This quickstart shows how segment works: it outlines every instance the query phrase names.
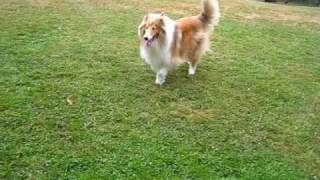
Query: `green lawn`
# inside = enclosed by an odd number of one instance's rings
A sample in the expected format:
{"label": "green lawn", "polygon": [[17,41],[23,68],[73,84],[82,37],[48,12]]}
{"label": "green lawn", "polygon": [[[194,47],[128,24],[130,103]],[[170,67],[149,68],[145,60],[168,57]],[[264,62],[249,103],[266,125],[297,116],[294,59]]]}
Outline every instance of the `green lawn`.
{"label": "green lawn", "polygon": [[176,18],[199,13],[199,0],[9,0],[0,0],[0,179],[217,179],[320,179],[320,8],[315,8],[265,4],[251,0],[223,0],[221,4],[224,17],[213,38],[213,53],[205,56],[195,77],[187,76],[187,65],[170,73],[167,83],[162,87],[154,85],[154,73],[140,60],[137,36],[137,27],[146,12],[161,10]]}

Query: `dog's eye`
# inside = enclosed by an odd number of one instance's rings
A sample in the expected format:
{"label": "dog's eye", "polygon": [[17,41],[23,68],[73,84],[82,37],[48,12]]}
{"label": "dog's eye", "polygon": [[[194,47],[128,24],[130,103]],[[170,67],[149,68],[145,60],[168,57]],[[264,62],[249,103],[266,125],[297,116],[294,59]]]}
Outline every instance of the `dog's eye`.
{"label": "dog's eye", "polygon": [[155,29],[155,27],[152,27],[153,32]]}

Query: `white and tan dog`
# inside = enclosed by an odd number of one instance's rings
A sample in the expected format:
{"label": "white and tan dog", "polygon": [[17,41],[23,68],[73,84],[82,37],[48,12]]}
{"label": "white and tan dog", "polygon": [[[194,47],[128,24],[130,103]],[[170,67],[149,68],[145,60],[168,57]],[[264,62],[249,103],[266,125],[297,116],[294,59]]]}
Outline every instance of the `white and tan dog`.
{"label": "white and tan dog", "polygon": [[156,72],[156,79],[155,83],[161,85],[165,82],[168,71],[177,66],[185,62],[189,63],[189,74],[194,75],[201,56],[210,49],[210,36],[213,31],[215,26],[218,24],[220,16],[220,12],[218,0],[202,0],[202,10],[200,15],[184,18],[174,21],[162,13],[149,13],[144,18],[138,29],[138,32],[140,40],[140,53],[145,62],[151,66],[152,70]]}

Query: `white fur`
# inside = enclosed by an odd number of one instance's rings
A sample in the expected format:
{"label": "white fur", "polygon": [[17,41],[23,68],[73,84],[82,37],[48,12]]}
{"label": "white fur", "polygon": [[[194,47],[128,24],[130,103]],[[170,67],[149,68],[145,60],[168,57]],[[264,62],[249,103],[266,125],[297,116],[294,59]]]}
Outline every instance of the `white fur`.
{"label": "white fur", "polygon": [[189,66],[189,71],[188,69],[189,75],[195,75],[197,66],[192,66],[190,63]]}
{"label": "white fur", "polygon": [[209,24],[210,29],[211,33],[214,29],[214,27],[218,25],[220,20],[221,14],[220,10],[219,1],[217,0],[202,0],[202,12],[204,12],[204,8],[206,3],[208,3],[208,7],[212,13],[212,18],[210,23]]}
{"label": "white fur", "polygon": [[165,82],[168,71],[168,69],[164,68],[160,70],[159,70],[156,75],[156,79],[155,83],[159,85],[161,85]]}
{"label": "white fur", "polygon": [[[212,10],[213,12],[212,16],[213,14],[213,18],[211,23],[212,27],[215,26],[217,26],[219,23],[220,17],[221,15],[219,6],[219,2],[218,0],[203,0],[202,3],[202,4],[206,3],[204,2],[207,1],[209,2],[209,6]],[[205,5],[201,5],[203,6]]]}
{"label": "white fur", "polygon": [[[175,28],[175,21],[171,20],[169,17],[163,16],[164,24],[164,28],[166,33],[165,40],[164,44],[159,44],[158,40],[155,40],[151,46],[152,47],[147,47],[142,44],[141,43],[140,49],[140,53],[141,57],[146,63],[150,65],[152,70],[157,73],[156,78],[156,82],[154,83],[161,85],[165,82],[166,76],[169,70],[173,68],[175,65],[174,61],[172,60],[171,53],[170,51],[172,46]],[[149,17],[154,18],[160,18],[161,14],[149,14]],[[142,24],[138,27],[140,28],[143,24]],[[139,32],[140,35],[140,30]]]}
{"label": "white fur", "polygon": [[[152,70],[156,73],[156,79],[155,83],[161,85],[165,82],[168,71],[174,67],[186,61],[181,59],[172,59],[172,55],[171,50],[173,44],[176,22],[168,17],[161,14],[149,14],[148,18],[154,19],[163,18],[164,22],[165,36],[165,40],[164,44],[159,44],[158,40],[155,40],[149,48],[142,43],[141,42],[140,49],[140,54],[142,58],[146,63],[150,65]],[[212,12],[212,18],[210,23],[209,21],[209,26],[210,26],[209,30],[212,32],[215,26],[219,23],[220,13],[219,4],[218,0],[202,0],[203,10],[207,7],[209,12]],[[207,51],[210,51],[210,43],[208,38],[205,37],[206,41],[203,45],[202,50],[203,50],[202,54]],[[177,46],[178,50],[181,46],[182,32],[177,32],[176,48]],[[192,66],[190,63],[189,68],[189,74],[193,76],[196,72],[197,66]],[[142,22],[138,30],[139,36],[141,37],[140,29],[145,24]],[[147,33],[145,37],[151,38],[151,35]],[[198,36],[206,36],[199,32]]]}

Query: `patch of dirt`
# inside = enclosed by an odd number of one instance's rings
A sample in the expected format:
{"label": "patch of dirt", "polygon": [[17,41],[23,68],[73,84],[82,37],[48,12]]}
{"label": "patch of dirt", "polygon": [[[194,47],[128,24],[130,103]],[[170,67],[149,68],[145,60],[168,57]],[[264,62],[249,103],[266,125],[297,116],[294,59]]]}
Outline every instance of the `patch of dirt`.
{"label": "patch of dirt", "polygon": [[28,0],[26,1],[29,5],[33,6],[40,7],[48,7],[49,5],[49,1],[47,0]]}
{"label": "patch of dirt", "polygon": [[175,14],[184,14],[187,12],[192,11],[198,9],[200,9],[199,4],[198,2],[197,4],[198,6],[195,5],[195,3],[177,2],[168,1],[164,2],[156,2],[149,0],[132,0],[128,1],[122,0],[76,0],[79,2],[85,2],[98,6],[104,7],[109,9],[130,10],[138,9],[147,12],[157,12],[157,11],[161,12],[165,12],[169,13],[172,12]]}
{"label": "patch of dirt", "polygon": [[305,25],[308,29],[308,26],[313,27],[320,30],[320,8],[314,7],[289,6],[282,4],[270,4],[262,2],[251,0],[236,0],[230,1],[226,0],[222,0],[221,3],[222,13],[226,19],[233,19],[239,21],[252,21],[261,19],[262,20],[266,20],[276,22],[280,22],[285,25],[294,26],[301,26],[301,24],[307,24]]}
{"label": "patch of dirt", "polygon": [[189,106],[184,104],[176,104],[177,111],[174,112],[174,115],[180,117],[185,117],[187,116],[193,119],[194,120],[198,120],[203,118],[207,118],[213,115],[213,110],[211,109],[204,109],[206,110],[200,109],[193,109]]}
{"label": "patch of dirt", "polygon": [[248,19],[249,20],[262,19],[266,20],[279,21],[286,21],[305,22],[319,24],[320,26],[320,16],[314,16],[298,14],[291,14],[284,12],[276,11],[274,10],[267,13],[266,12],[262,13],[259,14],[255,12],[244,16],[244,18]]}

